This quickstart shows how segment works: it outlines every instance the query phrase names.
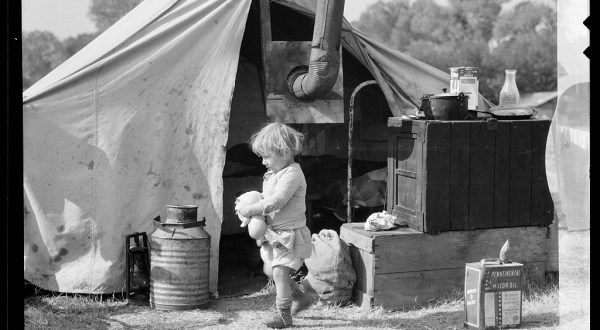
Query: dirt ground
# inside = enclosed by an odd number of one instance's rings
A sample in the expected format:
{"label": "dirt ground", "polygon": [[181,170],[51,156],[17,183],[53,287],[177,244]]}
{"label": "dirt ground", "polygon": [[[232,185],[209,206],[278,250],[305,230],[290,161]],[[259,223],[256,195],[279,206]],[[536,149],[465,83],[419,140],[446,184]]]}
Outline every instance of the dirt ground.
{"label": "dirt ground", "polygon": [[[223,269],[223,275],[221,289],[228,290],[229,296],[223,295],[218,299],[211,300],[204,308],[185,311],[164,311],[152,309],[147,306],[119,305],[87,324],[77,324],[73,329],[267,329],[260,323],[274,312],[274,290],[261,276],[254,277],[243,272]],[[560,269],[558,294],[554,291],[532,300],[523,302],[522,329],[590,329],[590,231],[569,231],[562,227],[559,231],[559,265]],[[343,307],[337,306],[330,307],[314,305],[294,318],[294,328],[317,329],[463,329],[464,315],[464,305],[460,295],[439,304],[409,311],[392,312],[377,308],[365,310],[352,305]],[[62,323],[63,329],[66,323]]]}
{"label": "dirt ground", "polygon": [[[26,329],[245,329],[267,329],[260,322],[274,314],[275,297],[273,285],[261,274],[258,255],[247,255],[249,242],[243,243],[242,236],[222,241],[222,251],[230,251],[230,255],[220,255],[219,284],[219,299],[211,299],[203,308],[184,311],[165,311],[153,309],[146,305],[128,304],[120,299],[101,304],[82,302],[65,302],[65,297],[49,297],[41,299],[32,304],[25,303]],[[539,292],[523,300],[521,329],[590,329],[590,231],[569,231],[559,223],[558,238],[559,285]],[[367,310],[353,305],[345,306],[313,306],[294,318],[294,328],[319,329],[464,329],[464,302],[461,292],[455,292],[430,305],[411,310],[391,312],[378,307]]]}

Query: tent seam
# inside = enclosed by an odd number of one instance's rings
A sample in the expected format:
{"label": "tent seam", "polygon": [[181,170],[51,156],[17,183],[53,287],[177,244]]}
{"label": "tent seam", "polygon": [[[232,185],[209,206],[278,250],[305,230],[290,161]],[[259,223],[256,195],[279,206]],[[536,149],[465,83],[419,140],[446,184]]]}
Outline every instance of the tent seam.
{"label": "tent seam", "polygon": [[[97,248],[96,239],[96,228],[95,224],[96,218],[96,193],[95,195],[96,187],[96,180],[95,175],[98,164],[97,163],[92,167],[91,186],[91,200],[90,207],[91,211],[90,234],[91,252],[90,263],[90,267],[88,275],[88,292],[92,292],[92,283],[93,281],[92,276]],[[94,88],[93,114],[94,126],[94,132],[93,143],[94,149],[92,161],[97,159],[98,139],[98,116],[97,112],[98,106],[98,98],[100,75],[105,63],[102,63],[98,71]]]}

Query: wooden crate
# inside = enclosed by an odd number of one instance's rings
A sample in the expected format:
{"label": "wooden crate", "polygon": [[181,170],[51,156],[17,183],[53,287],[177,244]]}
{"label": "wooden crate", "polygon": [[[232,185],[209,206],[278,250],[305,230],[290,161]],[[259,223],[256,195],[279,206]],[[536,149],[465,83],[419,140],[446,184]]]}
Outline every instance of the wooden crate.
{"label": "wooden crate", "polygon": [[352,299],[357,305],[365,307],[381,306],[389,310],[400,310],[413,307],[439,297],[454,290],[462,290],[464,286],[465,264],[478,261],[484,258],[498,258],[500,249],[508,238],[510,244],[509,259],[524,264],[524,282],[540,283],[544,281],[549,244],[548,228],[536,226],[442,232],[437,235],[430,235],[404,226],[396,230],[371,232],[364,230],[364,223],[345,223],[340,229],[340,238],[349,245],[352,260],[357,276]]}
{"label": "wooden crate", "polygon": [[388,121],[389,132],[388,145],[388,201],[387,210],[414,229],[430,233],[456,230],[547,225],[552,223],[554,208],[547,181],[545,166],[545,147],[550,121],[541,119],[521,120],[473,120],[453,121],[405,120],[392,116]]}

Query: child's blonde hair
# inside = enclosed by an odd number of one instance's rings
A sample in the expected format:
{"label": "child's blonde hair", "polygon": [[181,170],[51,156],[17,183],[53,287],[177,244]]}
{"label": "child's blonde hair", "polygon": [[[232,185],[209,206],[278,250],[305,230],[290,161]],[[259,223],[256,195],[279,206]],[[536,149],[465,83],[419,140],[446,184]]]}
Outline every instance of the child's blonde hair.
{"label": "child's blonde hair", "polygon": [[304,135],[289,126],[279,122],[274,122],[265,125],[261,129],[251,136],[249,143],[253,152],[260,156],[265,156],[276,155],[282,158],[289,158],[297,155],[302,152]]}

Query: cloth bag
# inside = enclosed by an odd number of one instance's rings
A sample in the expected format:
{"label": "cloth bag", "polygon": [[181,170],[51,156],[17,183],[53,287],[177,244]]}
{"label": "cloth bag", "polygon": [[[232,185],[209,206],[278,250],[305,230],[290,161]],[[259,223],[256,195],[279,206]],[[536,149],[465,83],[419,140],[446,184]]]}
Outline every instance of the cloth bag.
{"label": "cloth bag", "polygon": [[343,304],[349,302],[352,296],[353,289],[356,279],[356,274],[351,262],[349,247],[344,241],[340,240],[339,235],[334,230],[323,229],[317,234],[312,234],[312,253],[310,258],[305,259],[305,264],[308,270],[307,276],[303,279],[302,284],[305,292],[318,303],[325,304]]}

